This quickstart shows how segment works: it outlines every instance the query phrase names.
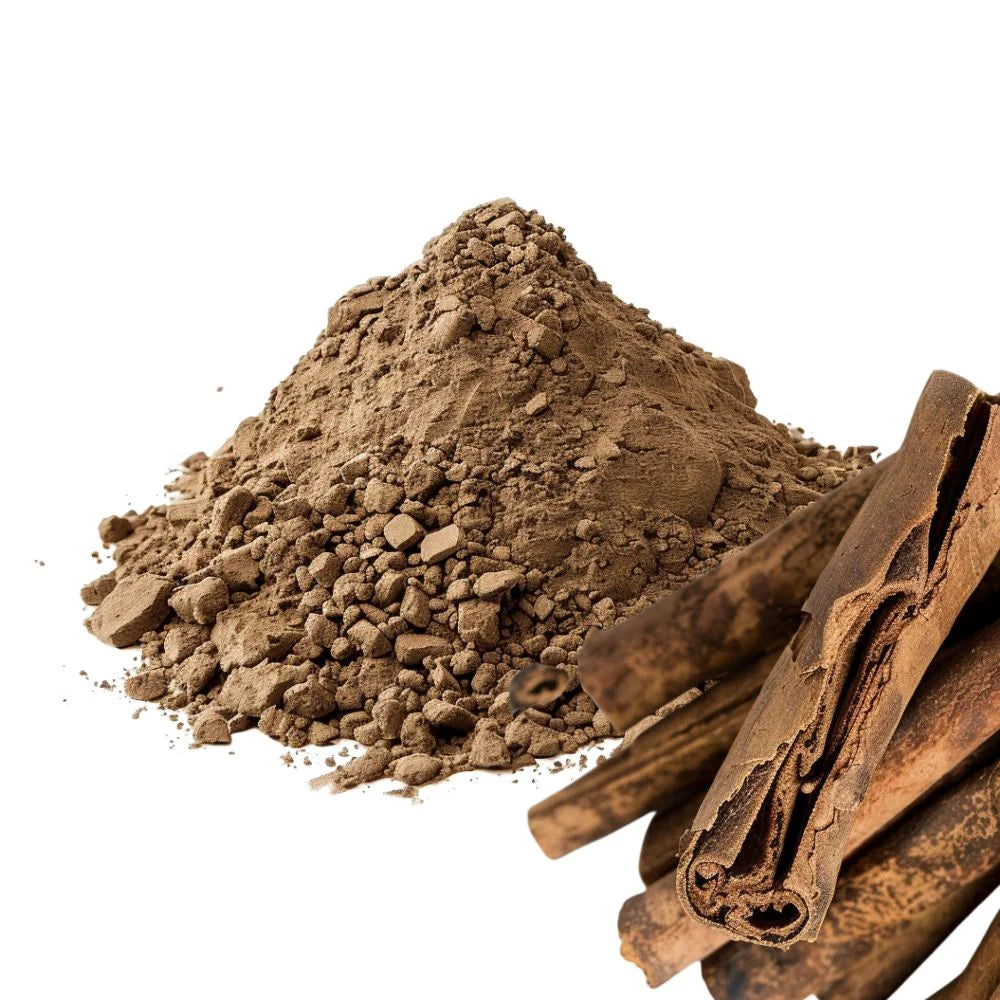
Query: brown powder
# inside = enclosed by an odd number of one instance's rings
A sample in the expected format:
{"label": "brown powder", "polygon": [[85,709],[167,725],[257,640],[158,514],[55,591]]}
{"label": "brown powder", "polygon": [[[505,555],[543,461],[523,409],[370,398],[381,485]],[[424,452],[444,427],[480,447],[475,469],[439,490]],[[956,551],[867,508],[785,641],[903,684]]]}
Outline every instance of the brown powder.
{"label": "brown powder", "polygon": [[[499,200],[465,213],[427,246],[423,258],[395,277],[373,279],[339,299],[315,345],[271,395],[261,415],[245,419],[217,453],[188,458],[171,504],[103,520],[101,538],[115,544],[116,570],[83,588],[84,601],[98,606],[87,625],[96,636],[119,647],[141,641],[143,668],[125,683],[129,695],[187,711],[201,742],[227,743],[232,733],[254,726],[292,748],[353,738],[369,750],[333,773],[337,788],[391,775],[416,785],[471,768],[514,768],[587,745],[613,731],[574,677],[577,652],[589,627],[611,625],[718,562],[869,462],[869,449],[826,449],[759,416],[743,368],[700,350],[619,299],[542,216]],[[511,717],[508,688],[517,671],[536,662],[569,670],[570,686],[552,704]]]}

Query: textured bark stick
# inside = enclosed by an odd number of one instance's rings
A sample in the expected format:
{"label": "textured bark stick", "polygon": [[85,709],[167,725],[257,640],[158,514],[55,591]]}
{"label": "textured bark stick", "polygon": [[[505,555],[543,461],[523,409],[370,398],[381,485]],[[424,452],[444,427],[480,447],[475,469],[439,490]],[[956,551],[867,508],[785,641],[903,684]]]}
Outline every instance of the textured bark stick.
{"label": "textured bark stick", "polygon": [[1000,406],[963,379],[945,372],[935,372],[922,393],[901,450],[873,490],[803,607],[803,623],[773,670],[703,802],[678,861],[678,894],[692,916],[726,931],[733,938],[781,947],[816,937],[832,897],[853,818],[910,697],[958,615],[1000,549]]}
{"label": "textured bark stick", "polygon": [[591,633],[580,650],[579,677],[586,691],[621,730],[626,729],[688,689],[727,672],[769,650],[783,646],[798,625],[800,609],[820,573],[872,489],[894,461],[890,458],[868,469],[825,496],[791,515],[786,521],[709,572],[609,630]]}
{"label": "textured bark stick", "polygon": [[[892,953],[916,940],[934,910],[948,907],[948,900],[973,886],[989,889],[1000,877],[1000,763],[995,761],[928,804],[892,830],[847,867],[825,925],[814,943],[800,942],[785,951],[731,943],[702,963],[703,977],[715,1000],[800,1000],[812,993],[820,994],[842,981],[854,966],[866,962],[869,969],[878,969],[882,950]],[[869,983],[870,996],[884,996],[887,984]]]}
{"label": "textured bark stick", "polygon": [[951,895],[901,927],[890,930],[878,948],[841,969],[842,976],[821,992],[821,1000],[888,1000],[961,922],[986,898],[995,886],[998,876],[994,873]]}
{"label": "textured bark stick", "polygon": [[991,745],[1000,733],[1000,616],[996,622],[941,652],[910,702],[869,785],[869,792],[859,807],[845,846],[845,854],[853,853],[878,836],[941,781],[950,779],[967,761],[975,759],[978,749]]}
{"label": "textured bark stick", "polygon": [[664,810],[656,813],[648,826],[640,851],[639,874],[644,884],[648,887],[676,868],[680,839],[691,826],[700,805],[701,797],[697,794],[679,808]]}
{"label": "textured bark stick", "polygon": [[[640,857],[640,873],[647,886],[675,867],[680,835],[692,824],[702,794],[713,778],[778,653],[774,651],[711,688],[707,694],[682,707],[641,734],[634,742],[597,768],[529,810],[529,826],[546,855],[557,858],[612,833],[650,811],[664,810],[664,818],[647,833]],[[956,743],[964,748],[970,745],[962,736],[970,722],[965,716],[955,722]],[[984,582],[980,604],[1000,620],[1000,610],[994,609]],[[919,784],[921,769],[932,765],[917,761],[910,777]],[[987,581],[1000,590],[1000,578]],[[969,655],[969,647],[963,647],[962,656]]]}
{"label": "textured bark stick", "polygon": [[959,977],[933,995],[929,1000],[995,1000],[1000,994],[1000,913],[998,913],[989,926],[979,947],[966,968]]}
{"label": "textured bark stick", "polygon": [[[995,560],[949,635],[949,650],[941,654],[948,662],[965,661],[973,670],[961,670],[955,686],[979,685],[973,675],[980,671],[985,679],[991,667],[982,661],[981,648],[989,649],[989,655],[1000,658],[1000,631],[996,636],[986,627],[992,622],[1000,622],[1000,560]],[[640,853],[639,872],[644,884],[648,886],[676,867],[680,838],[692,823],[704,789],[681,805],[674,804],[654,816],[645,835]],[[894,787],[883,788],[888,815],[895,817],[903,810],[891,805],[891,797],[905,792],[905,785],[909,780],[921,785],[920,772],[929,765],[918,757],[918,747],[924,736],[904,727],[895,736],[913,740],[914,770],[891,777]],[[976,729],[983,720],[971,720],[966,712],[958,711],[960,703],[947,691],[935,696],[954,713],[955,744],[966,754],[973,745],[971,735],[966,735],[970,724]],[[919,691],[928,693],[945,682],[940,677],[939,658],[935,659],[933,674],[938,680],[925,679]],[[976,644],[965,644],[956,650],[955,645],[959,640],[974,633],[973,625],[984,630]],[[647,802],[655,796],[654,788],[647,788]],[[881,769],[877,773],[879,780],[885,780],[889,775]],[[1000,718],[1000,700],[992,708]],[[655,785],[658,777],[652,772],[649,779]],[[996,674],[996,683],[1000,685],[1000,673]],[[852,830],[851,846],[856,846]]]}
{"label": "textured bark stick", "polygon": [[[679,844],[682,835],[690,826],[705,789],[694,795],[695,800],[658,812],[651,821],[643,842],[640,854],[639,872],[644,884],[648,886],[676,867]],[[948,637],[949,648],[953,648],[955,643],[994,622],[1000,621],[1000,560],[995,560],[960,616]],[[993,656],[1000,657],[1000,639],[994,640],[987,629],[979,641],[988,647],[997,642]],[[954,732],[960,734],[970,719],[963,713],[956,718]],[[974,655],[974,647],[962,646],[957,655],[963,660]],[[957,708],[957,703],[945,694],[944,699]],[[921,763],[914,752],[918,775]],[[953,663],[957,654],[952,652],[947,655]],[[984,663],[974,669],[979,670],[988,671]],[[650,801],[655,793],[651,788],[647,794]],[[939,673],[936,658],[934,669],[935,676]],[[651,773],[650,781],[656,783],[656,775]],[[894,794],[893,789],[886,788],[886,795]],[[895,781],[906,781],[905,776],[901,775]],[[994,708],[1000,716],[1000,702]],[[963,747],[973,745],[966,741],[961,741]],[[902,810],[892,809],[893,817]],[[912,739],[920,740],[915,733]],[[1000,685],[1000,674],[996,681]]]}
{"label": "textured bark stick", "polygon": [[[858,811],[845,852],[849,856],[876,837],[944,780],[958,780],[966,768],[983,763],[975,757],[983,748],[989,756],[997,754],[996,735],[1000,727],[1000,620],[941,652],[911,701],[873,778],[869,791]],[[675,873],[671,870],[641,893],[625,902],[619,918],[622,955],[642,968],[651,987],[660,985],[693,962],[701,960],[730,940],[721,930],[689,919],[677,895]]]}
{"label": "textured bark stick", "polygon": [[[709,783],[728,750],[777,656],[776,652],[759,658],[750,668],[724,680],[643,732],[625,749],[563,789],[529,809],[530,830],[548,857],[557,858],[615,831],[652,810],[680,807]],[[693,819],[694,809],[690,805],[685,814],[688,824]]]}

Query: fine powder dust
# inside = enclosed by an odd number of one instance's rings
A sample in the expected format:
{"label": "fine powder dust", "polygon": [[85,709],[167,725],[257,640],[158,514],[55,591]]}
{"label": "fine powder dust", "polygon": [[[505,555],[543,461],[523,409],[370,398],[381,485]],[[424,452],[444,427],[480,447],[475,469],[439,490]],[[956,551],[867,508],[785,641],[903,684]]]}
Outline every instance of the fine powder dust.
{"label": "fine powder dust", "polygon": [[[339,299],[316,343],[272,394],[260,415],[245,419],[218,453],[188,458],[173,503],[103,520],[100,537],[115,548],[116,570],[83,588],[84,601],[98,606],[86,624],[95,636],[116,646],[142,645],[142,667],[125,682],[129,696],[188,711],[197,743],[229,743],[232,733],[255,726],[291,748],[352,738],[369,749],[334,773],[333,784],[344,788],[388,774],[413,785],[472,768],[515,768],[583,747],[613,730],[575,679],[577,652],[590,627],[608,627],[720,561],[871,461],[868,449],[827,449],[759,416],[743,368],[700,350],[618,298],[544,218],[503,199],[467,212],[427,245],[422,259],[394,277],[373,279]],[[511,718],[507,688],[518,669],[539,662],[568,669],[570,686],[545,712],[533,707]]]}

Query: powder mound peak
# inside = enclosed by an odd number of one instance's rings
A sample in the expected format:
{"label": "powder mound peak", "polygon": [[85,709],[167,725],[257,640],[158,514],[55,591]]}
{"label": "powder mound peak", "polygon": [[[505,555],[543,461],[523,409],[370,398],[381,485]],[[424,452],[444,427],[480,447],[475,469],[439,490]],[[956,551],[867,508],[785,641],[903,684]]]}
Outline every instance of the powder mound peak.
{"label": "powder mound peak", "polygon": [[[505,535],[516,548],[551,567],[567,557],[581,506],[595,517],[607,513],[637,522],[668,512],[689,523],[705,524],[729,473],[755,479],[774,449],[784,449],[795,465],[791,439],[752,411],[755,401],[743,368],[703,352],[649,318],[647,312],[621,302],[579,257],[560,229],[505,198],[466,212],[426,246],[424,257],[396,277],[374,279],[344,295],[330,310],[326,329],[291,378],[281,386],[259,419],[241,429],[249,452],[295,469],[297,479],[366,451],[379,451],[399,434],[410,448],[403,462],[420,461],[419,447],[468,448],[472,465],[502,468],[513,461],[531,466],[558,456],[572,470],[569,492],[552,481],[565,471],[542,469],[530,493],[540,502],[501,510]],[[321,393],[324,405],[310,404]]]}
{"label": "powder mound peak", "polygon": [[[246,418],[217,453],[192,455],[176,485],[178,502],[101,522],[106,542],[117,542],[117,571],[85,588],[92,632],[117,646],[142,641],[144,669],[128,681],[130,694],[188,710],[204,743],[253,725],[292,747],[350,737],[370,748],[361,763],[336,771],[340,785],[392,774],[414,784],[473,767],[509,767],[585,746],[611,729],[575,679],[576,652],[590,626],[609,626],[711,566],[870,461],[867,448],[840,454],[760,417],[743,368],[699,349],[614,294],[578,256],[562,230],[507,198],[469,210],[425,245],[423,257],[395,276],[374,278],[338,299],[318,339],[254,417]],[[507,690],[516,671],[538,661],[569,670],[571,682],[552,705],[511,718]]]}

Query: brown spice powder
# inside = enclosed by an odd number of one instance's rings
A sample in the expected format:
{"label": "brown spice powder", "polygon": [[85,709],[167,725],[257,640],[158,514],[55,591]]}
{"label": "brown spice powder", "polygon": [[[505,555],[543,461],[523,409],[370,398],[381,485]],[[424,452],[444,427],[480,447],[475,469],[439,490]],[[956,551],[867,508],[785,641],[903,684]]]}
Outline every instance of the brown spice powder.
{"label": "brown spice powder", "polygon": [[[541,216],[504,199],[468,211],[425,247],[424,257],[395,277],[373,279],[339,299],[315,345],[273,392],[260,415],[245,419],[215,455],[193,454],[174,488],[177,501],[101,522],[102,541],[115,545],[116,570],[82,588],[92,633],[117,647],[142,643],[143,668],[125,682],[130,696],[189,712],[197,741],[227,743],[234,732],[255,726],[292,748],[353,738],[369,750],[332,774],[335,787],[346,787],[390,775],[414,785],[472,768],[517,768],[612,735],[612,727],[575,680],[576,652],[592,626],[608,627],[708,568],[870,462],[870,447],[839,453],[762,418],[742,367],[699,350],[619,298]],[[552,704],[511,716],[508,688],[517,671],[536,662],[567,669],[570,685]]]}

